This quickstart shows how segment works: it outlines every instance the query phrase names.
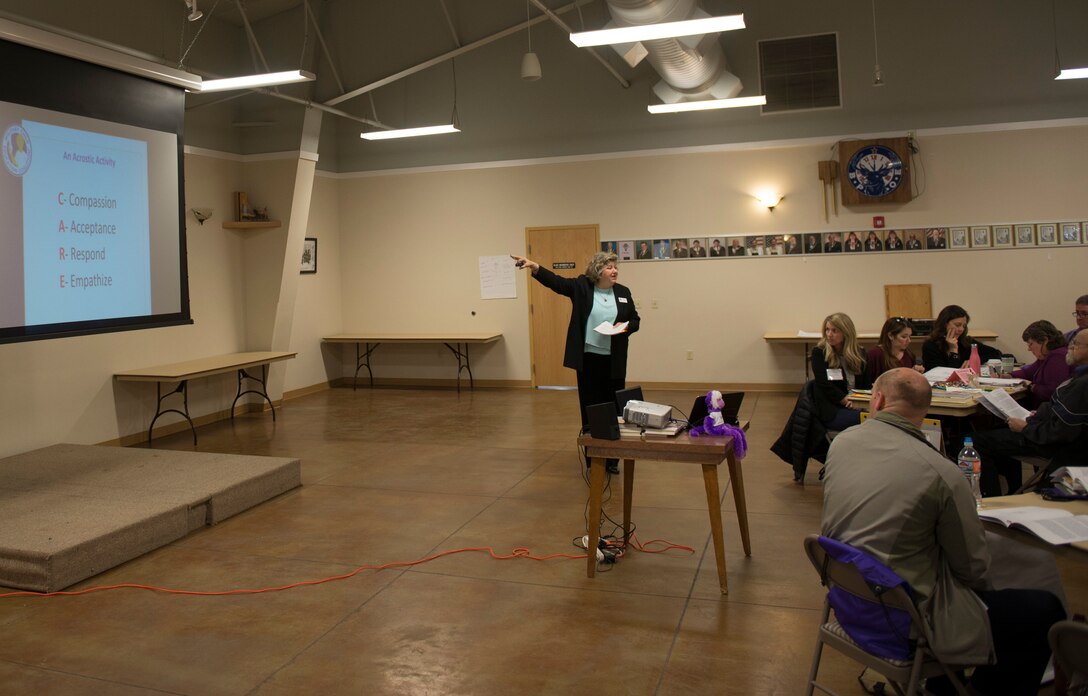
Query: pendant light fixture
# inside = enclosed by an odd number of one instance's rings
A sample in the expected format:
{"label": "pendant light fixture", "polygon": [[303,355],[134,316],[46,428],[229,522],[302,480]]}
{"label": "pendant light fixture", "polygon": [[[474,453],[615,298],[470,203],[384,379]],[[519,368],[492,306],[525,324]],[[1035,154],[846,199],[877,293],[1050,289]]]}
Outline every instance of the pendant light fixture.
{"label": "pendant light fixture", "polygon": [[542,76],[540,61],[536,53],[532,51],[531,40],[531,25],[529,13],[529,2],[526,0],[526,6],[527,20],[528,50],[522,57],[520,74],[522,79],[526,81],[534,81],[539,80]]}

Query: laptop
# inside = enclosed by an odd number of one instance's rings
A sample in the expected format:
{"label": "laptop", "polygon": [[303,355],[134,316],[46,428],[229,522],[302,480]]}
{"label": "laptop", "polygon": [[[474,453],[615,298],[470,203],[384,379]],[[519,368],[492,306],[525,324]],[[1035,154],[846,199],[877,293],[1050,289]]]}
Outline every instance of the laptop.
{"label": "laptop", "polygon": [[[738,416],[745,392],[732,392],[722,394],[724,404],[721,412],[724,423],[735,426],[739,425]],[[709,412],[705,399],[706,394],[696,397],[688,419],[689,427],[701,426]]]}
{"label": "laptop", "polygon": [[636,387],[627,388],[616,391],[616,401],[617,413],[622,415],[628,401],[632,400],[645,401],[641,386],[634,386]]}

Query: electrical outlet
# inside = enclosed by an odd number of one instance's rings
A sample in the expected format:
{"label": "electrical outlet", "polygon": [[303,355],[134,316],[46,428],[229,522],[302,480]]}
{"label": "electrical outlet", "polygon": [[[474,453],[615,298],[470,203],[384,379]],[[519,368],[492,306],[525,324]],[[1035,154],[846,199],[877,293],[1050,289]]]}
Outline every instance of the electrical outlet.
{"label": "electrical outlet", "polygon": [[651,308],[653,309],[657,309],[658,307],[658,301],[656,298],[651,300]]}
{"label": "electrical outlet", "polygon": [[686,359],[689,360],[693,360],[694,358],[694,352],[693,350],[690,350],[686,351]]}

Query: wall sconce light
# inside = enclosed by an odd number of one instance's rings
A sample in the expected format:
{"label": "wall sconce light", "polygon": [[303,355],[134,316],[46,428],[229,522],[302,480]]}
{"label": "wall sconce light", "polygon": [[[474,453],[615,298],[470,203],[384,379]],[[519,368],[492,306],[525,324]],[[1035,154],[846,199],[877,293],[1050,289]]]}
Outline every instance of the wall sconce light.
{"label": "wall sconce light", "polygon": [[214,210],[210,208],[196,208],[195,206],[192,210],[193,215],[197,222],[201,225],[208,219],[212,217]]}
{"label": "wall sconce light", "polygon": [[774,193],[765,192],[757,195],[756,198],[762,206],[765,206],[769,211],[773,213],[775,208],[784,197]]}

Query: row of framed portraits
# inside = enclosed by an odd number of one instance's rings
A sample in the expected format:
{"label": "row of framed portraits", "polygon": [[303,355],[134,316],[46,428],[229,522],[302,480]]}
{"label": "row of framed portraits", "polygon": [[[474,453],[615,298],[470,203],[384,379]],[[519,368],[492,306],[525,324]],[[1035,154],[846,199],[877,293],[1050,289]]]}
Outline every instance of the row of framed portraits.
{"label": "row of framed portraits", "polygon": [[722,257],[798,255],[880,252],[955,250],[1073,245],[1088,245],[1088,221],[1080,222],[1010,224],[1006,225],[865,230],[861,231],[762,235],[730,235],[714,237],[601,241],[601,250],[616,253],[621,261],[659,260]]}

